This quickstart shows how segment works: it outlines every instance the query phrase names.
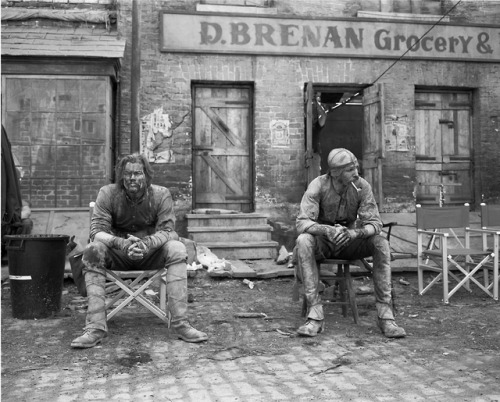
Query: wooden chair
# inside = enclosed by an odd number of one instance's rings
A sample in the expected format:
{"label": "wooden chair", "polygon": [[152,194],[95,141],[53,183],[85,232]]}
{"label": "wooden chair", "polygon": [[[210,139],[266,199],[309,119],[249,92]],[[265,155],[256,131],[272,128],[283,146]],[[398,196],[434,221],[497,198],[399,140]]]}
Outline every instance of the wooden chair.
{"label": "wooden chair", "polygon": [[[158,317],[163,321],[170,325],[170,319],[167,307],[166,278],[167,269],[163,267],[157,270],[133,271],[126,271],[106,270],[106,279],[116,286],[121,290],[106,303],[105,310],[111,310],[107,315],[107,319],[109,320],[134,301],[138,302]],[[150,289],[153,283],[160,280],[160,307],[144,296],[145,292]],[[94,207],[96,203],[92,202],[89,205],[90,219],[92,216]],[[127,278],[136,278],[130,283],[127,282]],[[114,304],[124,297],[122,296],[127,296],[117,305]],[[144,279],[145,283],[141,284]]]}
{"label": "wooden chair", "polygon": [[[325,259],[318,264],[319,272],[319,280],[326,283],[330,286],[338,286],[338,295],[340,300],[335,299],[335,293],[330,301],[329,299],[329,304],[340,305],[343,317],[347,317],[347,309],[350,308],[355,324],[359,324],[359,315],[357,306],[356,295],[350,270],[350,266],[354,265],[362,267],[371,273],[373,272],[372,265],[366,258],[353,260],[333,259]],[[383,228],[388,228],[386,234],[389,242],[393,225],[397,225],[396,221],[383,224]],[[305,297],[303,297],[301,313],[305,317],[307,313],[307,305]],[[299,283],[296,279],[294,287],[294,300],[298,300],[298,291]],[[392,299],[393,303],[395,298],[394,290],[391,286]],[[336,267],[336,270],[327,269],[332,266]]]}
{"label": "wooden chair", "polygon": [[[350,271],[350,265],[359,264],[358,260],[327,259],[322,261],[319,267],[320,271],[320,280],[332,286],[338,286],[338,295],[340,300],[335,299],[335,295],[329,302],[329,304],[340,305],[343,317],[347,317],[348,306],[351,310],[355,324],[359,324],[359,316],[356,298],[356,292],[353,285],[352,277]],[[304,297],[302,307],[302,316],[307,315],[307,305]],[[332,265],[337,267],[336,273],[322,267],[326,266],[330,266]]]}
{"label": "wooden chair", "polygon": [[[484,284],[479,282],[474,276],[480,269],[487,270],[486,264],[494,262],[495,254],[491,251],[470,247],[470,235],[472,231],[469,226],[469,204],[462,206],[453,206],[429,208],[423,208],[418,204],[416,209],[417,233],[417,263],[419,292],[422,296],[433,286],[441,281],[443,288],[443,302],[448,305],[450,297],[462,287],[470,291],[470,282],[474,283],[483,291],[491,297],[496,297]],[[450,237],[451,229],[462,229],[464,233],[465,245],[457,237]],[[424,287],[424,271],[436,272],[439,274]],[[434,248],[424,248],[423,244],[426,237],[430,237],[438,239],[433,244]],[[458,283],[449,291],[449,281],[450,277]]]}

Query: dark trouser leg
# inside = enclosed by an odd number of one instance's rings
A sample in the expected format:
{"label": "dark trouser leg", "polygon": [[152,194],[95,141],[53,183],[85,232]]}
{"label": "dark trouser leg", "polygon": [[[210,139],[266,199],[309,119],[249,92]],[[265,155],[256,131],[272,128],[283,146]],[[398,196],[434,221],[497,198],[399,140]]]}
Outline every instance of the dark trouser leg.
{"label": "dark trouser leg", "polygon": [[365,239],[356,239],[345,249],[336,255],[331,257],[335,257],[343,259],[356,259],[373,256],[373,277],[376,305],[378,317],[382,319],[394,319],[393,312],[391,307],[392,303],[391,296],[391,278],[390,255],[390,249],[388,241],[382,236],[376,235]]}

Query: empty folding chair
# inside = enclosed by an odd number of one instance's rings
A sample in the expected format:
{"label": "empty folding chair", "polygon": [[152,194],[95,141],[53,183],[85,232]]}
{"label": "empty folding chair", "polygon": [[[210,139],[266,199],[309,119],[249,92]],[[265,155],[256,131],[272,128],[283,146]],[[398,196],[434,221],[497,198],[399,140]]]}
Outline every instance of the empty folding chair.
{"label": "empty folding chair", "polygon": [[[462,206],[453,206],[429,208],[423,208],[417,204],[416,213],[417,228],[418,280],[419,292],[422,296],[433,286],[441,282],[443,289],[443,302],[448,304],[450,297],[463,287],[471,292],[470,284],[471,282],[491,297],[496,297],[488,287],[475,278],[475,274],[480,270],[488,269],[486,264],[494,262],[495,255],[492,251],[470,247],[469,204]],[[450,236],[450,232],[454,229],[463,229],[465,245],[458,240],[458,236]],[[424,270],[439,273],[424,287]],[[429,237],[437,239],[432,249],[424,248],[424,240]],[[456,281],[456,285],[450,288],[450,278]]]}

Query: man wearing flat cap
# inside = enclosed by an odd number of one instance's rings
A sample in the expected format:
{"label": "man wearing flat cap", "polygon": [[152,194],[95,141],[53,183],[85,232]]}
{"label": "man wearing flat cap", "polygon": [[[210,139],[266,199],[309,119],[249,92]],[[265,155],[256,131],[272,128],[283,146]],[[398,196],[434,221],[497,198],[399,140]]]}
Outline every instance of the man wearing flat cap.
{"label": "man wearing flat cap", "polygon": [[404,329],[396,325],[392,309],[391,288],[390,248],[386,238],[380,235],[382,224],[371,187],[368,182],[359,176],[358,171],[359,166],[356,157],[348,149],[338,148],[332,150],[328,156],[329,172],[314,179],[309,185],[301,201],[299,214],[296,220],[296,224],[299,235],[296,242],[297,276],[303,282],[307,307],[307,321],[298,330],[299,335],[313,337],[324,330],[324,315],[319,290],[319,278],[318,265],[320,261],[329,258],[345,259],[349,260],[373,256],[373,273],[378,325],[384,335],[390,338],[400,338],[406,336]]}

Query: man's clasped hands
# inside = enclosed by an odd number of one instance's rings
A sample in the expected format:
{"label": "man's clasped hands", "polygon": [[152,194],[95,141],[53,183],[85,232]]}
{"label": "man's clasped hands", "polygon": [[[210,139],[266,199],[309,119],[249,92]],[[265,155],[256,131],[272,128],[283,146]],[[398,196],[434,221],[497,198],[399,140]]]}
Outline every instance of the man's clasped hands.
{"label": "man's clasped hands", "polygon": [[148,253],[150,248],[145,239],[141,239],[135,236],[128,234],[126,239],[124,238],[116,237],[112,240],[114,240],[113,248],[120,250],[127,255],[129,259],[136,260],[141,260]]}
{"label": "man's clasped hands", "polygon": [[339,224],[335,224],[334,226],[324,225],[326,231],[326,235],[329,240],[336,246],[338,250],[345,248],[351,241],[359,237],[360,233],[359,234],[359,229],[349,229],[346,227]]}

